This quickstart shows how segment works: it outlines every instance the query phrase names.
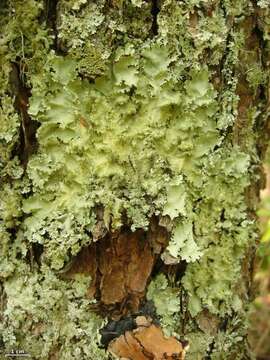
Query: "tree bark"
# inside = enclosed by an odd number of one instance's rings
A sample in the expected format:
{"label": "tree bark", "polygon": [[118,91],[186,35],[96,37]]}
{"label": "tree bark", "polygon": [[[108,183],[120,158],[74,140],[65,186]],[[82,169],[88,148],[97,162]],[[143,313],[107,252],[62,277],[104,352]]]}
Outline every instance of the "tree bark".
{"label": "tree bark", "polygon": [[24,351],[36,359],[107,359],[113,355],[133,359],[253,359],[247,341],[247,310],[252,297],[253,262],[258,239],[256,209],[264,179],[261,163],[269,134],[269,43],[270,5],[268,0],[253,1],[149,0],[2,0],[0,6],[1,41],[0,116],[1,191],[0,198],[1,254],[0,275],[1,285],[1,353]]}

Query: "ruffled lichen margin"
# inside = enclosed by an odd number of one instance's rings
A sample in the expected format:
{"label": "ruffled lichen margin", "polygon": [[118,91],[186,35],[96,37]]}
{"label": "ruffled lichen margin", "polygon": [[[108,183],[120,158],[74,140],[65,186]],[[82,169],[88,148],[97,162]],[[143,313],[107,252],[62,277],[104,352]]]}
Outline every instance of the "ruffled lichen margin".
{"label": "ruffled lichen margin", "polygon": [[1,73],[0,82],[1,102],[0,111],[1,191],[0,195],[1,257],[0,269],[1,287],[1,349],[23,348],[36,359],[106,359],[109,355],[100,346],[100,330],[108,319],[94,310],[96,300],[85,296],[91,278],[82,273],[69,280],[62,279],[58,274],[81,249],[99,238],[98,229],[102,223],[103,231],[114,232],[124,226],[134,231],[140,228],[147,230],[151,218],[155,217],[170,232],[170,242],[160,259],[166,264],[184,264],[181,276],[154,274],[145,297],[153,302],[165,332],[189,341],[188,359],[250,359],[246,338],[246,312],[251,293],[252,262],[257,236],[255,210],[262,178],[260,162],[265,148],[269,107],[269,76],[270,4],[268,0],[252,1],[148,0],[65,0],[2,0],[0,6],[0,57]]}

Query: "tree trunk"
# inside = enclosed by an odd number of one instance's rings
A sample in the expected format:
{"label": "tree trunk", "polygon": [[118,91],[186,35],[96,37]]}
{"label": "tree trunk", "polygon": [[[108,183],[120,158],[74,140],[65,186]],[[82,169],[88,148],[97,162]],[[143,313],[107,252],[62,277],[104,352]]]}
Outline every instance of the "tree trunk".
{"label": "tree trunk", "polygon": [[258,237],[255,211],[263,181],[261,162],[268,134],[267,119],[269,112],[269,1],[167,0],[1,0],[0,9],[1,38],[0,43],[1,139],[1,243],[1,354],[13,351],[29,353],[35,359],[108,359],[112,355],[134,359],[252,359],[246,338],[248,305],[252,297],[252,266]]}

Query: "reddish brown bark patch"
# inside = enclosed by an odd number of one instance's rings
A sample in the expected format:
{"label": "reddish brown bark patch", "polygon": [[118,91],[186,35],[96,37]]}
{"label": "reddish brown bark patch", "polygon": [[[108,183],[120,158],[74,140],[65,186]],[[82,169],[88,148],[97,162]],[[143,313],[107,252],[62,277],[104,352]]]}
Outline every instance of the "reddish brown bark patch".
{"label": "reddish brown bark patch", "polygon": [[139,230],[134,233],[121,233],[115,238],[106,238],[99,247],[100,254],[99,265],[99,269],[101,273],[101,281],[100,285],[101,295],[101,301],[107,305],[121,302],[129,295],[139,296],[143,293],[154,264],[154,258],[149,241],[145,238],[145,234],[143,230]]}
{"label": "reddish brown bark patch", "polygon": [[77,256],[69,271],[65,273],[65,277],[72,278],[75,273],[86,273],[90,275],[92,280],[88,292],[89,297],[95,297],[99,302],[100,308],[111,314],[116,319],[131,312],[137,312],[141,300],[144,296],[146,287],[155,263],[161,252],[166,247],[168,235],[166,230],[160,226],[153,219],[148,233],[141,229],[134,232],[127,230],[108,234],[102,239],[81,250]]}

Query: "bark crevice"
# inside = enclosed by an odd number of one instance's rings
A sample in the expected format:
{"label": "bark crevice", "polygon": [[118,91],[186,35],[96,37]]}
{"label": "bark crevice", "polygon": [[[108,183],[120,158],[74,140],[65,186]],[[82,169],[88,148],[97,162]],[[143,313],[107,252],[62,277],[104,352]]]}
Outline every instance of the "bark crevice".
{"label": "bark crevice", "polygon": [[56,52],[60,54],[63,52],[60,47],[59,45],[58,32],[57,26],[58,10],[58,4],[59,0],[45,0],[45,7],[44,5],[45,10],[45,14],[46,20],[45,20],[47,28],[49,28],[54,36],[53,47]]}
{"label": "bark crevice", "polygon": [[151,33],[153,37],[158,35],[159,28],[158,23],[158,15],[160,11],[160,7],[159,0],[152,0],[151,15],[152,13],[152,22]]}
{"label": "bark crevice", "polygon": [[11,91],[15,98],[14,107],[20,118],[19,140],[16,146],[13,151],[13,156],[18,156],[22,165],[25,171],[30,157],[36,150],[38,145],[36,137],[36,132],[38,128],[39,124],[37,121],[33,121],[30,116],[28,112],[29,99],[31,95],[31,91],[29,87],[26,86],[23,79],[23,75],[21,72],[20,67],[18,62],[11,63],[10,81]]}

